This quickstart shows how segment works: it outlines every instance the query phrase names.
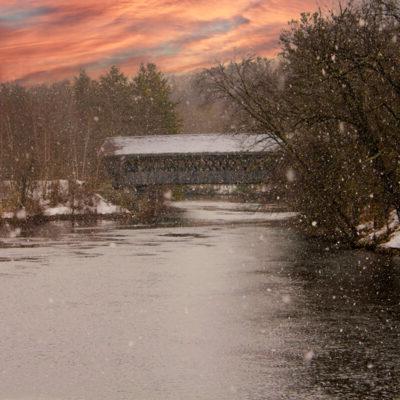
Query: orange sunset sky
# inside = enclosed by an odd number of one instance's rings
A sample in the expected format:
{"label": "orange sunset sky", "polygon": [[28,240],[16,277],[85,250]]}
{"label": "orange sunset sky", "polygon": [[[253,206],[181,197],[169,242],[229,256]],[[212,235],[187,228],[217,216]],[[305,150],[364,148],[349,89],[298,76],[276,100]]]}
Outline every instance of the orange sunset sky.
{"label": "orange sunset sky", "polygon": [[331,0],[106,0],[0,0],[0,81],[17,80],[22,83],[48,82],[73,76],[83,67],[94,77],[115,63],[126,73],[134,73],[141,62],[154,62],[165,72],[184,72],[207,66],[217,61],[223,61],[241,54],[255,54],[271,56],[277,53],[279,33],[291,19],[297,18],[302,11],[311,11],[331,5]]}

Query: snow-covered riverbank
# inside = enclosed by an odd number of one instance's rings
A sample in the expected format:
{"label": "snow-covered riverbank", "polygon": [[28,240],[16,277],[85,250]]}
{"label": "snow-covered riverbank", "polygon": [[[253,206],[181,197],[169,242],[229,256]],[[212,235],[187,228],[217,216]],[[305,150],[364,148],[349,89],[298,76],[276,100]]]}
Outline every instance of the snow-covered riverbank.
{"label": "snow-covered riverbank", "polygon": [[72,183],[66,180],[59,180],[55,181],[41,181],[35,182],[29,190],[26,189],[24,207],[18,205],[19,202],[14,200],[16,191],[11,182],[2,182],[2,190],[0,218],[3,222],[18,221],[24,221],[32,219],[41,219],[45,220],[62,218],[67,219],[71,217],[98,216],[107,217],[114,216],[129,215],[130,211],[125,208],[115,204],[99,194],[89,190],[85,187],[84,183],[79,181]]}
{"label": "snow-covered riverbank", "polygon": [[399,220],[395,211],[390,214],[387,224],[383,227],[378,229],[374,228],[374,226],[372,222],[360,225],[358,229],[361,239],[358,241],[361,246],[371,247],[375,247],[379,251],[400,251],[400,225]]}
{"label": "snow-covered riverbank", "polygon": [[30,212],[23,208],[13,211],[4,211],[1,215],[2,220],[23,220],[25,219],[39,216],[52,218],[74,216],[82,216],[89,215],[93,216],[97,215],[102,216],[108,216],[130,214],[129,211],[108,201],[98,194],[94,194],[85,199],[85,201],[74,204],[70,201],[62,202],[54,206],[52,206],[44,201],[41,209],[39,212],[35,213]]}

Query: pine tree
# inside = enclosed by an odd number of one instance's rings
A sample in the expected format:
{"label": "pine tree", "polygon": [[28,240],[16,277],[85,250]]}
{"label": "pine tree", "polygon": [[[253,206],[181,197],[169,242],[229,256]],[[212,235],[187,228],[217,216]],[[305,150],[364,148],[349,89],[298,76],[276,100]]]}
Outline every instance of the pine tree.
{"label": "pine tree", "polygon": [[136,127],[134,134],[150,135],[153,134],[175,134],[180,132],[181,122],[176,111],[176,104],[171,99],[171,89],[166,78],[157,68],[155,64],[150,64],[144,65],[142,64],[136,77],[134,77],[132,85],[133,99],[135,105]]}
{"label": "pine tree", "polygon": [[100,77],[98,98],[99,106],[99,123],[106,136],[110,136],[129,135],[134,120],[132,98],[130,84],[126,75],[123,74],[118,67],[112,66],[106,74]]}

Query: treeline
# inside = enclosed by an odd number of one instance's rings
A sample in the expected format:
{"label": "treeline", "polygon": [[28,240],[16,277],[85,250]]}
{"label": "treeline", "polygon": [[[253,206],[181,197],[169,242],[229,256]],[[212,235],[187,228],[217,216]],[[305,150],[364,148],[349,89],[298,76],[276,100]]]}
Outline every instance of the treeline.
{"label": "treeline", "polygon": [[136,76],[129,78],[115,66],[98,79],[91,79],[83,70],[73,81],[25,88],[13,83],[0,85],[0,178],[11,182],[16,193],[15,204],[23,208],[31,182],[64,179],[89,182],[95,186],[104,181],[98,150],[105,137],[120,135],[210,132],[257,132],[268,134],[280,150],[274,179],[276,195],[284,198],[304,216],[306,224],[327,234],[354,243],[358,241],[360,224],[373,221],[376,227],[384,226],[393,210],[400,215],[400,2],[396,0],[363,0],[339,4],[333,11],[302,15],[300,20],[291,22],[280,38],[281,54],[273,60],[254,57],[215,66],[196,75],[165,77],[152,63],[141,67]]}
{"label": "treeline", "polygon": [[176,111],[176,103],[171,100],[171,88],[167,80],[154,64],[141,65],[136,77],[129,78],[116,67],[112,68],[97,80],[90,77],[83,71],[71,81],[60,82],[50,85],[42,85],[26,88],[14,83],[0,84],[0,180],[10,182],[15,207],[25,207],[33,185],[40,181],[52,181],[64,178],[72,182],[84,181],[94,186],[98,185],[104,178],[98,151],[105,138],[110,136],[146,134],[163,134],[178,133],[181,129],[181,123]]}
{"label": "treeline", "polygon": [[310,226],[322,228],[327,234],[356,242],[359,234],[357,226],[366,221],[374,221],[376,226],[384,226],[390,212],[395,210],[400,217],[400,5],[398,0],[366,0],[361,2],[351,1],[344,5],[340,3],[334,11],[302,15],[300,20],[291,22],[280,38],[281,52],[278,59],[246,58],[241,61],[218,65],[203,72],[198,79],[198,84],[210,101],[224,101],[249,131],[268,133],[279,146],[282,154],[280,168],[283,172],[281,183],[286,189],[285,194],[291,203],[304,214]]}

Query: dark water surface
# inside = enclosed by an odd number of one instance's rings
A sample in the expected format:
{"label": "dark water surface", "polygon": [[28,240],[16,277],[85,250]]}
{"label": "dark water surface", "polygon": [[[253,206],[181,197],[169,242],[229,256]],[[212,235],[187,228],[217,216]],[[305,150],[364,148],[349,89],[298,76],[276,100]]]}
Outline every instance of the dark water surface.
{"label": "dark water surface", "polygon": [[71,228],[69,223],[53,223],[28,234],[15,232],[0,241],[0,400],[106,400],[197,399],[201,400],[270,399],[400,399],[400,262],[363,251],[336,250],[325,243],[307,240],[287,228],[279,220],[286,216],[276,212],[255,212],[256,207],[228,203],[187,202],[176,205],[182,210],[177,226],[140,227],[120,226],[110,222],[99,222],[96,226]]}

